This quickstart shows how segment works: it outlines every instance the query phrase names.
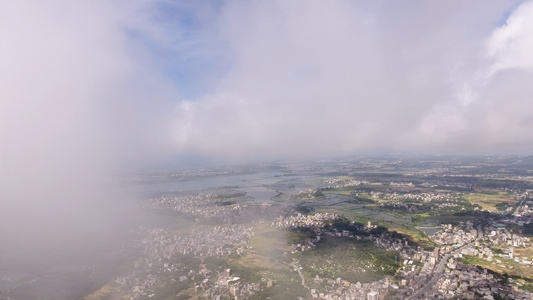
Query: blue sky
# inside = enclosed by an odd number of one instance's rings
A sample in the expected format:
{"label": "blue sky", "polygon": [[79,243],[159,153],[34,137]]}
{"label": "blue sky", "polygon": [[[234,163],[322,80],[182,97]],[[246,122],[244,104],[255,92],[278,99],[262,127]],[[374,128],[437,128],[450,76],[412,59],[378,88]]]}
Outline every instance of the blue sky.
{"label": "blue sky", "polygon": [[153,32],[145,32],[146,28],[140,27],[134,27],[131,31],[131,38],[136,47],[146,47],[152,58],[164,74],[174,83],[176,88],[183,97],[190,100],[197,99],[212,91],[213,80],[217,80],[228,71],[229,64],[222,55],[224,54],[224,43],[216,36],[216,32],[212,32],[217,13],[223,3],[215,1],[211,2],[205,1],[196,3],[183,1],[160,1],[142,7],[151,12],[146,17],[152,22],[151,26],[156,27],[157,37],[152,36]]}

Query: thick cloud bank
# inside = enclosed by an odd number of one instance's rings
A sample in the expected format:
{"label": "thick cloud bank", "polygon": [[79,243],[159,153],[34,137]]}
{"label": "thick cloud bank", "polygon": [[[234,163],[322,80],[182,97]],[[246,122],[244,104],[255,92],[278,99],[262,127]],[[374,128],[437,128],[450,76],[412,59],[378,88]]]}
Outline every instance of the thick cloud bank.
{"label": "thick cloud bank", "polygon": [[205,39],[216,39],[220,44],[218,57],[223,57],[227,63],[224,76],[218,76],[208,91],[200,97],[181,102],[177,109],[175,136],[179,151],[239,159],[268,157],[276,158],[355,153],[377,151],[404,151],[469,153],[530,152],[533,140],[531,88],[532,2],[519,3],[499,1],[415,1],[399,4],[389,1],[354,2],[350,1],[258,1],[252,2],[226,1],[217,11],[214,18],[202,25]]}
{"label": "thick cloud bank", "polygon": [[174,92],[164,86],[164,78],[158,79],[142,49],[132,49],[133,42],[126,30],[135,26],[127,23],[127,15],[136,10],[126,11],[108,1],[5,1],[0,4],[0,130],[0,236],[0,255],[3,259],[26,252],[43,254],[49,247],[51,252],[70,247],[90,248],[96,237],[99,241],[110,233],[116,221],[125,217],[111,208],[124,196],[116,187],[116,175],[140,161],[147,162],[161,154],[161,149],[167,148],[170,135],[164,132],[170,117],[163,118],[167,109],[165,102]]}

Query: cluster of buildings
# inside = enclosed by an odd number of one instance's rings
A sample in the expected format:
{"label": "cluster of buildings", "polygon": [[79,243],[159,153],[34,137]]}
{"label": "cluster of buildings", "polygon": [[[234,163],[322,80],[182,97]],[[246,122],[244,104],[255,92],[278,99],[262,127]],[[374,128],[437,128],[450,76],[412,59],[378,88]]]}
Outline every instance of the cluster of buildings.
{"label": "cluster of buildings", "polygon": [[317,275],[313,281],[317,284],[322,284],[327,283],[328,289],[323,291],[312,288],[309,289],[312,299],[326,299],[330,300],[345,299],[365,299],[374,300],[383,299],[384,296],[388,294],[390,289],[398,289],[397,285],[392,283],[390,277],[386,277],[378,281],[367,283],[351,283],[340,278],[332,279],[327,279],[321,278]]}
{"label": "cluster of buildings", "polygon": [[[378,247],[397,252],[404,261],[393,281],[390,276],[374,282],[366,283],[354,283],[338,278],[325,278],[315,277],[314,282],[323,288],[314,288],[309,290],[313,299],[383,299],[387,296],[392,297],[398,295],[398,299],[404,299],[426,283],[431,276],[440,253],[438,249],[436,256],[434,251],[426,251],[419,247],[415,248],[402,238],[394,237],[390,233],[372,234],[374,227],[370,222],[367,226],[361,226],[356,229],[361,235],[355,234],[350,231],[324,228],[322,224],[325,216],[329,221],[339,217],[333,214],[316,214],[318,215],[295,216],[286,219],[287,223],[279,222],[274,222],[273,226],[279,226],[283,224],[284,228],[312,227],[317,236],[316,240],[309,240],[307,244],[298,244],[302,251],[313,248],[323,235],[352,238],[360,240],[370,240]],[[443,254],[445,249],[441,249]]]}
{"label": "cluster of buildings", "polygon": [[414,212],[418,211],[420,207],[418,205],[410,204],[398,201],[390,201],[384,202],[380,201],[379,205],[381,208],[385,208],[393,210],[400,210],[408,212]]}
{"label": "cluster of buildings", "polygon": [[358,186],[364,184],[368,184],[369,182],[365,180],[359,180],[343,178],[328,178],[324,179],[324,181],[325,185],[320,189],[342,189],[342,188]]}
{"label": "cluster of buildings", "polygon": [[496,227],[492,226],[489,226],[484,229],[484,239],[492,244],[490,245],[499,246],[525,247],[530,244],[529,238],[513,233],[506,229],[500,226],[496,225]]}
{"label": "cluster of buildings", "polygon": [[286,209],[278,205],[274,205],[270,203],[250,204],[238,204],[226,205],[226,202],[215,194],[200,194],[196,195],[179,196],[167,197],[163,197],[151,199],[145,207],[146,208],[171,210],[194,217],[199,220],[221,223],[256,222],[263,220],[269,220],[281,214]]}
{"label": "cluster of buildings", "polygon": [[412,200],[424,202],[435,202],[454,201],[460,199],[462,193],[435,193],[431,192],[415,193],[409,193],[411,192],[403,193],[399,193],[395,191],[387,192],[376,191],[372,191],[370,195],[374,198],[378,199],[391,200]]}
{"label": "cluster of buildings", "polygon": [[396,182],[392,181],[388,183],[389,186],[400,187],[412,187],[415,185],[411,182]]}
{"label": "cluster of buildings", "polygon": [[305,189],[304,190],[300,190],[297,194],[292,196],[291,198],[294,199],[311,199],[315,198],[320,195],[322,194],[318,192],[321,190],[317,189]]}
{"label": "cluster of buildings", "polygon": [[[475,255],[490,261],[502,258],[513,259],[520,263],[533,263],[514,255],[514,248],[530,246],[529,239],[515,234],[496,224],[485,227],[483,239],[474,241],[477,235],[472,223],[467,222],[459,226],[446,225],[430,239],[441,245],[431,252],[411,245],[404,239],[387,232],[379,232],[370,224],[354,230],[341,230],[327,226],[341,217],[335,213],[295,214],[287,216],[285,210],[268,204],[253,205],[245,204],[220,205],[220,199],[210,194],[201,194],[193,196],[162,197],[150,200],[149,208],[169,209],[205,220],[223,223],[254,222],[272,220],[271,227],[288,229],[311,228],[316,234],[314,238],[292,246],[297,251],[305,251],[313,248],[323,235],[373,241],[374,245],[399,253],[403,261],[395,276],[369,283],[351,282],[338,278],[325,278],[315,277],[313,288],[308,288],[311,299],[406,299],[429,282],[436,280],[425,296],[438,299],[464,298],[469,299],[494,299],[494,295],[510,295],[509,299],[533,299],[529,292],[518,290],[479,268],[461,263],[458,259],[463,255]],[[190,264],[193,258],[226,257],[233,255],[243,255],[249,247],[249,239],[254,236],[252,228],[240,225],[213,226],[212,230],[195,231],[187,234],[177,234],[161,229],[150,230],[148,237],[141,241],[142,255],[136,263],[134,271],[115,280],[117,284],[128,289],[132,299],[144,299],[154,297],[156,287],[165,283],[178,284],[182,282],[192,283],[196,292],[209,299],[247,299],[277,283],[264,278],[259,282],[253,282],[228,270],[220,272],[196,261],[194,265]],[[410,199],[424,202],[455,203],[461,196],[457,193],[380,193],[371,197],[396,201],[387,203],[405,205],[398,200]],[[363,182],[331,179],[325,183],[335,186],[346,184],[358,185]],[[503,249],[503,253],[495,251],[494,247]],[[445,267],[442,271],[443,259],[447,259]],[[443,274],[438,280],[436,274]]]}
{"label": "cluster of buildings", "polygon": [[[454,268],[447,268],[442,276],[428,293],[426,298],[439,299],[528,299],[532,299],[533,295],[529,292],[515,288],[512,284],[506,283],[487,272],[487,270],[472,265],[464,264],[460,262],[452,262],[448,264]],[[454,260],[452,257],[450,260]]]}
{"label": "cluster of buildings", "polygon": [[[406,299],[415,292],[424,286],[432,277],[435,271],[438,260],[447,250],[446,248],[438,248],[434,251],[427,251],[419,247],[415,248],[411,246],[404,240],[392,237],[388,234],[361,236],[354,236],[350,234],[348,237],[352,237],[360,239],[368,239],[374,242],[376,246],[385,248],[389,250],[398,252],[403,260],[400,268],[394,277],[386,277],[378,281],[367,283],[355,283],[349,282],[340,278],[335,279],[315,277],[314,282],[322,286],[326,287],[322,289],[315,288],[309,290],[313,299]],[[344,233],[332,231],[323,233],[337,236]]]}
{"label": "cluster of buildings", "polygon": [[[455,188],[463,190],[470,190],[476,187],[473,183],[463,182],[442,180],[436,179],[438,180],[427,180],[427,179],[422,183],[421,182],[420,186],[433,188],[440,187],[448,189],[452,189]],[[455,175],[450,175],[451,178]]]}
{"label": "cluster of buildings", "polygon": [[533,201],[527,201],[526,203],[518,208],[515,214],[515,216],[520,217],[532,217],[533,215]]}
{"label": "cluster of buildings", "polygon": [[452,226],[451,224],[443,225],[443,230],[440,231],[431,236],[430,239],[436,243],[442,245],[449,245],[462,246],[467,244],[473,241],[477,236],[477,230],[474,229],[472,223],[468,222],[465,229],[458,226]]}
{"label": "cluster of buildings", "polygon": [[309,215],[298,213],[296,215],[292,215],[287,217],[281,216],[280,215],[279,219],[271,223],[271,227],[282,228],[292,228],[307,227],[311,228],[318,227],[323,227],[327,221],[328,222],[338,219],[339,215],[332,213],[316,213],[312,215],[308,214]]}
{"label": "cluster of buildings", "polygon": [[208,286],[204,284],[210,280],[204,280],[199,286],[198,284],[195,288],[197,292],[200,288],[204,288],[203,296],[208,299],[213,299],[218,300],[231,298],[236,299],[245,299],[248,297],[252,296],[261,291],[266,287],[271,287],[273,284],[272,280],[262,278],[261,283],[253,283],[242,281],[240,277],[234,275],[231,269],[227,269],[222,272],[218,272],[217,278],[215,282]]}
{"label": "cluster of buildings", "polygon": [[163,229],[150,229],[146,237],[141,242],[141,256],[134,264],[134,270],[125,275],[116,278],[115,282],[124,289],[129,291],[132,300],[137,299],[144,299],[154,293],[156,286],[164,283],[171,284],[190,280],[197,281],[205,286],[209,283],[208,279],[212,272],[205,268],[200,268],[198,258],[207,257],[219,257],[233,255],[242,255],[249,247],[249,239],[254,235],[252,228],[240,225],[232,225],[228,226],[215,226],[213,230],[195,231],[189,234],[172,233]]}
{"label": "cluster of buildings", "polygon": [[150,255],[159,255],[169,261],[176,252],[184,255],[191,254],[197,257],[211,256],[218,257],[235,254],[240,255],[244,254],[244,251],[249,248],[249,240],[254,234],[252,228],[241,225],[229,225],[227,226],[216,226],[211,230],[205,230],[201,231],[195,230],[189,234],[171,233],[163,229],[153,229],[149,234],[153,237],[149,240],[145,238],[142,242],[144,248],[143,253]]}
{"label": "cluster of buildings", "polygon": [[460,254],[474,256],[492,263],[497,264],[501,267],[513,268],[508,263],[510,260],[518,264],[525,266],[529,266],[533,265],[533,259],[530,257],[520,257],[514,250],[521,247],[531,247],[531,242],[529,238],[513,233],[510,230],[506,229],[502,223],[509,223],[507,222],[500,223],[494,223],[484,228],[482,241],[476,241],[474,247],[464,248]]}
{"label": "cluster of buildings", "polygon": [[433,276],[439,258],[444,251],[443,249],[435,248],[435,251],[427,251],[421,248],[417,248],[414,252],[403,253],[402,256],[404,260],[401,267],[396,276],[398,284],[394,285],[389,298],[394,299],[407,299],[415,292],[421,289]]}
{"label": "cluster of buildings", "polygon": [[[486,270],[476,266],[462,263],[460,259],[464,255],[470,255],[497,264],[501,267],[513,268],[509,261],[527,266],[533,264],[530,258],[517,257],[514,251],[515,247],[531,247],[529,238],[512,233],[512,229],[508,231],[503,223],[513,223],[517,219],[513,217],[509,217],[483,228],[482,236],[473,241],[477,232],[472,228],[472,224],[467,222],[464,232],[460,227],[445,226],[443,230],[432,237],[433,240],[446,245],[435,251],[430,261],[437,263],[439,258],[447,253],[445,264],[441,270],[442,274],[435,283],[425,294],[425,298],[439,299],[533,299],[533,294],[528,291],[519,289],[519,285],[511,279],[507,281],[502,277],[493,275]],[[429,264],[430,271],[422,282],[428,282],[437,271],[434,265]],[[426,268],[426,263],[420,272],[420,279]],[[410,295],[408,293],[404,293],[401,297]],[[418,254],[412,257],[418,259]],[[472,237],[468,236],[469,232]]]}

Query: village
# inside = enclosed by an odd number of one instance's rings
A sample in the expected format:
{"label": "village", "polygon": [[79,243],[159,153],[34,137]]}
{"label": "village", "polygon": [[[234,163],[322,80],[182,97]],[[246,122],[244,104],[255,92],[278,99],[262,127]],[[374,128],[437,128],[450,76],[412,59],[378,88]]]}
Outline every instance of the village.
{"label": "village", "polygon": [[[493,294],[505,294],[511,299],[533,299],[532,294],[521,287],[521,281],[505,280],[486,269],[467,263],[473,257],[506,268],[512,267],[510,263],[530,267],[533,263],[533,257],[520,255],[519,248],[531,249],[531,240],[522,234],[531,219],[530,202],[524,200],[512,213],[509,208],[497,219],[488,222],[468,220],[440,225],[437,232],[428,237],[435,247],[421,247],[405,236],[388,230],[369,221],[365,224],[349,221],[340,214],[329,212],[300,211],[291,206],[268,202],[250,202],[245,193],[230,189],[219,192],[178,195],[165,195],[151,199],[144,204],[144,209],[174,213],[195,223],[194,230],[184,231],[161,228],[144,229],[143,237],[138,244],[141,254],[132,271],[115,279],[115,286],[131,299],[156,299],[162,290],[173,290],[206,299],[252,299],[284,283],[269,275],[254,276],[239,267],[235,268],[228,264],[252,252],[251,240],[256,236],[256,226],[268,226],[274,230],[292,232],[302,239],[281,247],[277,260],[301,283],[293,282],[308,292],[300,299],[417,299],[423,297],[439,299],[464,298],[468,299],[491,298]],[[342,239],[356,243],[369,243],[376,247],[399,255],[398,268],[392,273],[372,281],[360,281],[334,276],[310,275],[300,258],[320,246],[323,240]],[[464,205],[463,194],[458,192],[439,192],[410,193],[414,186],[410,182],[392,181],[379,192],[369,192],[370,197],[378,199],[379,206],[410,208],[412,200],[437,208]],[[359,187],[369,181],[340,178],[325,178],[323,187],[304,189],[292,195],[300,195],[313,199],[321,190]]]}
{"label": "village", "polygon": [[[395,276],[387,276],[380,280],[368,283],[350,282],[342,278],[325,278],[318,276],[305,279],[298,261],[294,260],[289,264],[302,278],[315,284],[312,288],[306,285],[311,299],[406,299],[421,290],[426,290],[424,296],[446,299],[457,297],[475,299],[481,296],[491,299],[493,293],[504,293],[516,299],[533,299],[531,292],[518,289],[516,284],[504,283],[486,270],[461,262],[463,257],[473,256],[496,262],[510,259],[520,264],[531,265],[531,258],[521,258],[513,253],[516,247],[531,247],[530,240],[505,228],[502,224],[529,222],[522,216],[519,222],[512,216],[484,226],[480,237],[472,221],[462,222],[458,225],[446,224],[430,238],[439,246],[432,250],[412,246],[408,240],[383,232],[376,232],[377,227],[369,222],[363,226],[352,223],[354,230],[340,230],[327,225],[342,217],[333,213],[319,213],[309,214],[278,215],[270,224],[273,228],[286,229],[311,228],[316,234],[315,238],[290,245],[287,253],[300,253],[313,249],[324,236],[371,241],[375,246],[399,253],[403,261]],[[251,226],[222,223],[209,229],[195,230],[189,234],[175,233],[162,229],[148,230],[146,237],[141,242],[142,256],[135,264],[132,272],[115,280],[116,284],[129,291],[132,299],[148,299],[156,295],[158,286],[166,283],[192,285],[195,292],[208,299],[246,299],[277,284],[275,280],[264,278],[255,282],[230,269],[221,272],[202,262],[206,258],[238,257],[246,254],[250,249],[250,240],[255,234]],[[227,217],[227,211],[247,212],[233,206],[217,206],[205,201],[206,196],[184,198],[160,199],[150,202],[151,207],[160,207],[191,214],[195,217],[211,219],[215,216],[224,216],[223,220],[236,220]],[[503,247],[502,252],[494,249]]]}
{"label": "village", "polygon": [[168,210],[177,212],[193,218],[197,221],[206,221],[214,223],[247,223],[264,221],[269,220],[283,213],[287,208],[283,206],[270,203],[255,203],[245,204],[235,203],[231,201],[229,196],[223,194],[203,193],[198,194],[174,196],[163,196],[151,199],[143,207],[148,208],[162,210]]}
{"label": "village", "polygon": [[175,233],[162,229],[155,229],[147,230],[146,237],[140,242],[141,252],[140,258],[135,262],[133,271],[123,276],[114,279],[119,286],[128,290],[131,295],[131,299],[145,299],[155,295],[156,287],[163,283],[173,283],[194,281],[198,283],[199,287],[207,287],[213,271],[206,268],[201,268],[200,258],[211,257],[218,258],[234,255],[241,256],[249,247],[249,240],[254,234],[251,228],[241,225],[231,225],[227,226],[215,226],[210,230],[194,231],[189,234]]}

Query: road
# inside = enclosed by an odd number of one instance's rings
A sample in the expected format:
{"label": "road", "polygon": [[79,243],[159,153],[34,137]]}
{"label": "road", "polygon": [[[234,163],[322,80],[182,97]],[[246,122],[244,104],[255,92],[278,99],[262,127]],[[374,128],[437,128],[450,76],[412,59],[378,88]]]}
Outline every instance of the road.
{"label": "road", "polygon": [[410,300],[414,300],[419,298],[433,287],[441,277],[446,263],[450,257],[456,254],[459,254],[462,250],[473,246],[475,242],[481,239],[483,235],[481,223],[477,228],[478,233],[475,241],[463,246],[459,248],[453,252],[445,255],[440,261],[434,273],[433,277],[423,288],[419,290],[408,298]]}
{"label": "road", "polygon": [[523,198],[519,203],[516,209],[514,210],[513,215],[513,216],[517,217],[519,213],[520,209],[524,204],[524,203],[527,199],[527,197],[523,197]]}
{"label": "road", "polygon": [[290,263],[292,264],[286,264],[295,269],[296,270],[301,278],[301,282],[302,286],[309,290],[311,289],[305,284],[305,279],[302,273],[301,272],[299,265],[294,263]]}

